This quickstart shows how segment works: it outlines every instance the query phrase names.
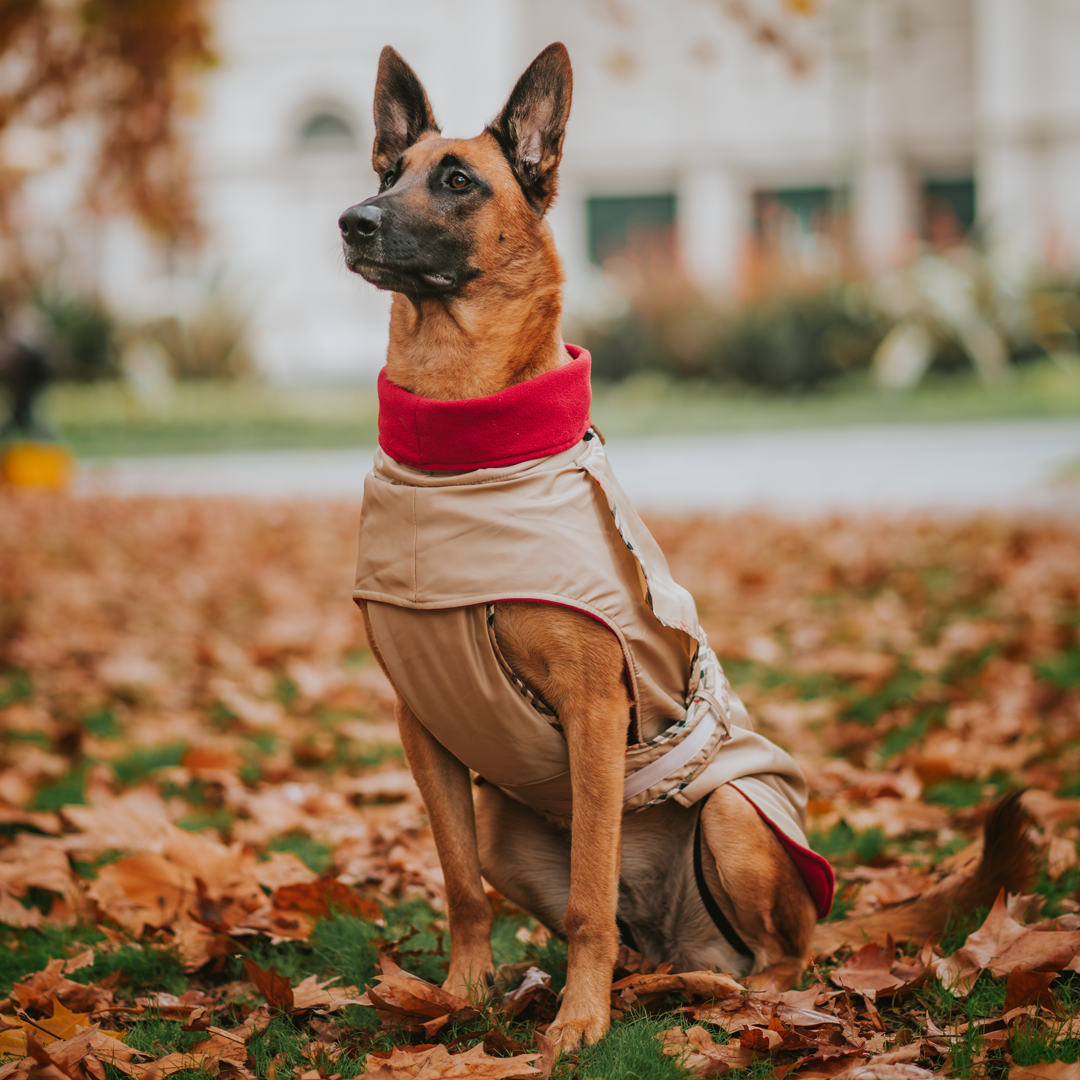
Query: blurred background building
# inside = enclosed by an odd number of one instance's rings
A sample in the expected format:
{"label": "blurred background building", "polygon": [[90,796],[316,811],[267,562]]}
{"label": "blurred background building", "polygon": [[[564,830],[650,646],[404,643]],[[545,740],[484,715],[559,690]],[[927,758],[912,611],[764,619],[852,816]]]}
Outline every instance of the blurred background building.
{"label": "blurred background building", "polygon": [[551,40],[566,42],[575,67],[574,105],[566,141],[560,201],[550,216],[568,272],[568,313],[585,317],[611,300],[601,267],[654,236],[672,245],[690,282],[717,295],[734,295],[780,260],[802,274],[829,277],[853,268],[873,276],[910,261],[924,245],[947,246],[977,229],[983,243],[1019,275],[1036,266],[1073,270],[1080,252],[1080,9],[1075,0],[495,0],[374,2],[367,0],[218,0],[210,6],[217,65],[199,80],[187,109],[203,243],[191,253],[151,238],[130,216],[89,216],[82,197],[85,133],[9,128],[0,147],[8,167],[23,170],[19,228],[35,263],[62,277],[69,289],[95,292],[113,312],[137,321],[184,313],[213,282],[245,310],[254,365],[276,381],[371,381],[384,358],[388,299],[345,271],[336,218],[348,206],[373,194],[371,100],[380,48],[391,42],[420,73],[446,134],[474,135],[497,112],[526,63]]}

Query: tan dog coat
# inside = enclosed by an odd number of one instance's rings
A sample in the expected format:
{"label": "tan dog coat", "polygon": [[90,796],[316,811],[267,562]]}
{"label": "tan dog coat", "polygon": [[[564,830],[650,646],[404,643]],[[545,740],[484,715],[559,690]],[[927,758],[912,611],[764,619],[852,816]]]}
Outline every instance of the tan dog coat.
{"label": "tan dog coat", "polygon": [[504,468],[483,468],[463,473],[427,472],[396,462],[380,449],[365,483],[355,597],[366,600],[375,638],[398,691],[423,725],[470,769],[527,805],[564,818],[573,815],[568,756],[556,717],[521,684],[502,659],[489,623],[490,606],[498,601],[525,600],[559,604],[588,613],[614,631],[622,647],[633,705],[629,719],[624,812],[636,811],[671,798],[688,807],[732,780],[771,824],[804,871],[806,783],[791,756],[754,731],[744,708],[730,689],[699,625],[692,596],[672,579],[665,558],[616,481],[600,441],[591,434],[568,451]]}

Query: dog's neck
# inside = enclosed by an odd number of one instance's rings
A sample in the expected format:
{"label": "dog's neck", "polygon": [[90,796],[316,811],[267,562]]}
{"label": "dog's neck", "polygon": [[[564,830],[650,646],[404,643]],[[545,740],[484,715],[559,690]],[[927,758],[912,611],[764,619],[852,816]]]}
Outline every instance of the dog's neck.
{"label": "dog's neck", "polygon": [[568,361],[561,336],[563,271],[551,233],[545,222],[538,231],[536,248],[526,257],[516,259],[491,281],[481,277],[461,295],[448,301],[436,297],[417,302],[395,293],[392,309],[386,375],[391,382],[418,395],[437,400],[458,400],[485,397],[554,369]]}

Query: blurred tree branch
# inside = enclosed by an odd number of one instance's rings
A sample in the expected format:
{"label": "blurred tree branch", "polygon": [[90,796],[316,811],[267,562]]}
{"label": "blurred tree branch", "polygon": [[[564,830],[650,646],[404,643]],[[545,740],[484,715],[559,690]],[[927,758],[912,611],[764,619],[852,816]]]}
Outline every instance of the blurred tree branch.
{"label": "blurred tree branch", "polygon": [[[0,141],[15,125],[48,132],[68,120],[86,121],[94,139],[94,151],[86,182],[87,203],[95,213],[131,211],[150,231],[172,242],[195,242],[200,231],[192,184],[192,162],[178,119],[190,104],[190,78],[214,63],[210,42],[209,0],[0,0]],[[0,158],[0,228],[10,236],[13,232],[12,200],[25,176]]]}

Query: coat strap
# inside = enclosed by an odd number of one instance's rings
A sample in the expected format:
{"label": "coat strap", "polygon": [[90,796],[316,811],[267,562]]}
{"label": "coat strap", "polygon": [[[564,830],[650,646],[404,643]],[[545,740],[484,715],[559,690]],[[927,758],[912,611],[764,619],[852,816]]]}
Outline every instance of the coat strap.
{"label": "coat strap", "polygon": [[753,959],[754,953],[736,931],[716,901],[704,877],[702,857],[701,815],[709,796],[700,801],[694,839],[694,869],[696,882],[703,904],[720,933],[742,956]]}

